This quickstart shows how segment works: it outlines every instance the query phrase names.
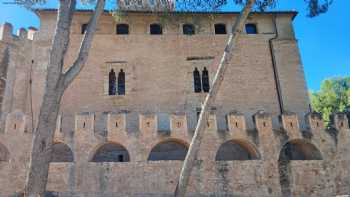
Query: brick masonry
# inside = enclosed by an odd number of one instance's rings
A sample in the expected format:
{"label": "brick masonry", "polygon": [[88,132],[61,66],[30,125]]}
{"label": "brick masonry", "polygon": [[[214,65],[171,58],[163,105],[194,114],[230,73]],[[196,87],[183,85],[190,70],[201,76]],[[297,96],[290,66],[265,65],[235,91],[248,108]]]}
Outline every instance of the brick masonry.
{"label": "brick masonry", "polygon": [[[190,142],[196,122],[196,115],[206,93],[194,93],[192,72],[196,66],[200,72],[206,67],[212,80],[226,40],[228,35],[214,35],[214,23],[225,23],[229,29],[235,14],[178,14],[164,21],[154,14],[135,12],[115,21],[107,12],[102,17],[86,66],[64,94],[55,134],[55,141],[66,144],[73,154],[74,162],[56,162],[51,164],[47,189],[60,196],[169,196],[174,191],[182,163],[181,161],[147,161],[152,149],[162,142],[176,142],[186,147]],[[330,196],[350,193],[350,180],[349,159],[350,135],[347,118],[341,114],[335,115],[335,130],[327,132],[317,114],[309,114],[307,90],[297,44],[292,27],[293,12],[253,14],[247,22],[257,24],[258,34],[253,35],[243,34],[239,40],[211,115],[199,155],[199,159],[191,176],[189,195],[196,196],[280,196],[289,192],[293,196]],[[0,154],[0,184],[0,196],[8,196],[23,189],[31,142],[32,130],[36,123],[45,83],[48,54],[55,23],[55,11],[40,11],[41,25],[39,32],[33,29],[19,31],[17,35],[13,35],[10,23],[2,26],[0,34],[0,48],[1,76],[7,79],[0,88],[2,102],[1,111]],[[113,143],[126,149],[130,158],[130,162],[91,162],[96,151],[107,143]],[[81,38],[81,25],[88,21],[89,12],[78,12],[74,18],[70,45],[65,62],[66,68],[74,61]],[[258,158],[253,160],[216,161],[216,155],[222,144],[231,141]],[[108,74],[111,68],[118,72],[122,68],[126,75],[126,95],[108,96]],[[293,160],[287,163],[279,162],[281,153],[289,143],[308,153],[322,156],[321,160]],[[274,54],[277,74],[285,112],[281,116],[272,61],[271,50]],[[116,23],[129,23],[130,35],[115,35]],[[163,35],[149,35],[148,25],[157,22],[163,25]],[[183,23],[195,23],[196,34],[191,36],[181,35]]]}

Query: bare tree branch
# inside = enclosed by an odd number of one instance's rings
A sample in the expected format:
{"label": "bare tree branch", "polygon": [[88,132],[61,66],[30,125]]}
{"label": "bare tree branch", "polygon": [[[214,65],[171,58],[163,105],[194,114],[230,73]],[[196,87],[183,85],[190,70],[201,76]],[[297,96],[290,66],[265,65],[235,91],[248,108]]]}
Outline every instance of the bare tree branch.
{"label": "bare tree branch", "polygon": [[233,54],[232,53],[236,46],[237,40],[241,33],[248,16],[252,9],[252,7],[255,3],[255,0],[248,0],[247,3],[236,20],[234,24],[222,57],[217,71],[214,77],[212,88],[210,90],[205,99],[194,134],[187,154],[183,165],[179,179],[178,184],[175,191],[175,197],[184,197],[188,186],[189,178],[197,157],[200,147],[201,142],[207,125],[209,114],[209,110],[213,103],[214,103],[222,82],[224,78],[225,72]]}
{"label": "bare tree branch", "polygon": [[95,32],[97,28],[97,24],[100,17],[104,10],[105,2],[105,0],[98,0],[98,1],[95,8],[95,13],[90,20],[86,31],[85,32],[84,37],[81,43],[78,56],[72,66],[65,72],[64,77],[63,85],[65,90],[68,86],[80,72],[85,65],[86,62],[88,58],[89,50],[91,48],[92,42]]}

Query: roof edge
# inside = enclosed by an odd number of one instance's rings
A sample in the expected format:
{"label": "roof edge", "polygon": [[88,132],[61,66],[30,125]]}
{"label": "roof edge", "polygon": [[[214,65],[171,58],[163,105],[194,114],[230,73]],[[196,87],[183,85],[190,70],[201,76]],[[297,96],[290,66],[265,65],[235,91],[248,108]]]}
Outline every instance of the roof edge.
{"label": "roof edge", "polygon": [[[152,11],[141,11],[133,10],[130,10],[126,11],[122,11],[126,13],[130,13],[151,14],[160,14],[165,13],[170,14],[168,13],[175,14],[200,14],[198,15],[205,14],[237,14],[237,15],[241,13],[238,11],[174,11],[170,12]],[[259,12],[255,11],[250,13],[255,14],[288,14],[292,15],[292,19],[293,19],[298,15],[298,11],[290,10],[291,11],[286,10],[288,11],[273,11]],[[38,8],[40,9],[35,9],[36,12],[54,12],[58,10],[54,8]],[[88,13],[94,11],[91,9],[77,9],[76,12],[84,13]],[[109,13],[112,11],[110,10],[104,10],[104,13]]]}

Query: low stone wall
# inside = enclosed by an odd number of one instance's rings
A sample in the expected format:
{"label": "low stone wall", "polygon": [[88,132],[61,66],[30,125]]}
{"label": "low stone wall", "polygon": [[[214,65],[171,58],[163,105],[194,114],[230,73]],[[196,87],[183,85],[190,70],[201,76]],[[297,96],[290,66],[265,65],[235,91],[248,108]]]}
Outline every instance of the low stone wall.
{"label": "low stone wall", "polygon": [[[175,189],[182,163],[181,161],[156,161],[154,162],[107,163],[89,163],[79,166],[74,164],[56,163],[50,165],[50,173],[48,185],[48,191],[58,191],[60,196],[82,196],[86,197],[99,196],[170,196]],[[191,177],[190,184],[189,193],[194,196],[272,196],[282,196],[279,181],[278,169],[272,169],[278,165],[259,160],[252,160],[250,161],[224,161],[218,162],[198,161]],[[320,161],[292,161],[289,163],[290,174],[289,179],[292,196],[324,196],[326,197],[338,195],[350,194],[350,168],[350,161],[336,161],[332,162]]]}

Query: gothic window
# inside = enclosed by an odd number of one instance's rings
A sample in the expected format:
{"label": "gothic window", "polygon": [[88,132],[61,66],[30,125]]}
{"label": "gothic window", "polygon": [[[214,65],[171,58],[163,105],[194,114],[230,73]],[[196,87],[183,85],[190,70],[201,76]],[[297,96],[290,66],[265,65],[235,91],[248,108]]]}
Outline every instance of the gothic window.
{"label": "gothic window", "polygon": [[191,24],[184,24],[183,27],[183,34],[186,35],[191,35],[195,34],[195,26]]}
{"label": "gothic window", "polygon": [[257,34],[257,28],[255,24],[246,24],[245,27],[247,35],[248,34]]}
{"label": "gothic window", "polygon": [[109,73],[109,95],[116,95],[116,75],[113,69],[111,69],[111,71]]}
{"label": "gothic window", "polygon": [[158,35],[162,34],[162,26],[159,24],[151,24],[150,27],[150,34],[153,35]]}
{"label": "gothic window", "polygon": [[129,34],[129,25],[127,24],[117,24],[116,29],[116,33],[119,34],[124,35]]}
{"label": "gothic window", "polygon": [[124,73],[123,69],[121,69],[118,75],[118,95],[125,95],[125,71]]}
{"label": "gothic window", "polygon": [[89,24],[82,24],[81,29],[81,34],[84,34],[87,29],[88,25]]}
{"label": "gothic window", "polygon": [[201,81],[200,74],[197,68],[196,67],[194,71],[193,71],[194,87],[194,92],[198,93],[201,92]]}
{"label": "gothic window", "polygon": [[226,29],[226,25],[224,24],[216,24],[214,25],[215,29],[215,34],[226,34],[227,33]]}
{"label": "gothic window", "polygon": [[210,87],[209,78],[208,71],[205,66],[202,72],[202,81],[203,91],[205,92],[209,92]]}

